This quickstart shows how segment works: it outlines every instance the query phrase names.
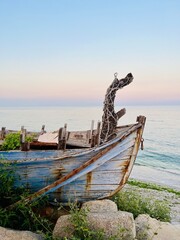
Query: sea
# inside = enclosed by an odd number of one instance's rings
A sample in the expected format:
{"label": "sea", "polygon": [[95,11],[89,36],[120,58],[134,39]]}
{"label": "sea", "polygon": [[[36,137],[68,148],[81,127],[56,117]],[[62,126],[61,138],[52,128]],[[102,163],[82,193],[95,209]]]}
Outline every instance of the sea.
{"label": "sea", "polygon": [[[137,115],[143,115],[147,118],[143,136],[144,140],[144,150],[139,150],[135,164],[131,173],[130,178],[158,184],[180,190],[180,106],[126,106],[126,113],[119,121],[119,125],[124,125],[136,122]],[[50,107],[0,107],[0,127],[6,127],[6,129],[15,130],[21,129],[22,125],[29,131],[40,131],[44,124],[46,132],[57,130],[66,123],[68,130],[85,130],[90,128],[93,119],[96,128],[97,121],[101,121],[103,110],[102,106],[72,107],[68,106]],[[119,110],[123,107],[116,107],[116,110]]]}

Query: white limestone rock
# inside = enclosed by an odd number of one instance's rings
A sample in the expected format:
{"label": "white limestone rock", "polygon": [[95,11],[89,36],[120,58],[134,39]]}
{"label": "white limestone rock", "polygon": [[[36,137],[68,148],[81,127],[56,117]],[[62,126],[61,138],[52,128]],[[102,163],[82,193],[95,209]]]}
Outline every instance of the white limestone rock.
{"label": "white limestone rock", "polygon": [[117,206],[118,205],[114,204],[116,203],[110,200],[106,199],[104,200],[100,200],[90,201],[83,203],[81,209],[88,209],[89,212],[116,212],[118,211]]}
{"label": "white limestone rock", "polygon": [[29,231],[19,231],[5,228],[1,227],[0,228],[0,239],[5,240],[43,240],[43,237],[41,235],[33,233]]}
{"label": "white limestone rock", "polygon": [[[135,239],[136,233],[135,228],[135,224],[133,216],[131,213],[121,211],[117,211],[117,207],[115,203],[109,200],[99,200],[95,201],[91,201],[83,204],[82,209],[86,210],[88,209],[86,218],[87,216],[88,229],[96,232],[100,230],[104,235],[104,239],[109,239],[112,235],[115,239],[130,240]],[[66,215],[60,217],[57,222],[54,229],[53,234],[54,237],[62,237],[60,238],[66,237],[68,238],[73,236],[74,231],[74,227],[71,221],[71,215]]]}
{"label": "white limestone rock", "polygon": [[155,219],[150,217],[150,216],[145,214],[141,214],[135,219],[136,229],[136,235],[138,240],[180,240],[180,225],[173,225],[169,223],[163,222],[161,222]]}

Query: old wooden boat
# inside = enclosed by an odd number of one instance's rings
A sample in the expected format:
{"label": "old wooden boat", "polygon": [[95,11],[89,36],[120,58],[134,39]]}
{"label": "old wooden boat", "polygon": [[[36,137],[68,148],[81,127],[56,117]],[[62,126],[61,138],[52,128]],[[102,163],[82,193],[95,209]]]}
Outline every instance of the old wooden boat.
{"label": "old wooden boat", "polygon": [[[17,176],[15,184],[17,186],[23,185],[27,186],[32,194],[26,201],[30,201],[39,196],[42,196],[48,194],[51,200],[55,199],[63,204],[73,201],[83,202],[89,200],[108,198],[118,192],[124,185],[126,183],[131,171],[138,152],[139,147],[142,141],[142,136],[146,118],[143,116],[139,116],[136,123],[124,126],[116,127],[115,135],[112,139],[101,144],[97,142],[94,146],[88,146],[81,148],[70,147],[60,150],[41,150],[19,151],[1,151],[1,155],[3,158],[2,162],[7,161],[12,164],[9,166],[13,168],[15,163],[16,174]],[[82,134],[73,132],[72,136],[85,136]],[[79,142],[83,139],[79,138]],[[78,140],[76,137],[76,144]]]}
{"label": "old wooden boat", "polygon": [[[16,170],[15,174],[16,180],[15,185],[18,186],[24,185],[28,187],[32,194],[24,201],[29,202],[41,196],[48,194],[51,200],[55,199],[65,204],[71,201],[75,201],[82,202],[90,200],[107,198],[118,192],[125,184],[130,174],[135,160],[138,153],[139,146],[143,141],[142,136],[146,118],[143,116],[139,116],[136,123],[124,126],[117,126],[118,119],[125,114],[125,107],[116,113],[114,110],[114,102],[116,91],[131,83],[134,78],[130,72],[124,79],[117,79],[117,73],[114,73],[114,80],[107,90],[105,97],[102,120],[102,127],[99,122],[96,130],[91,129],[86,131],[68,132],[66,125],[57,132],[40,134],[37,141],[29,143],[25,141],[25,131],[22,127],[21,142],[21,151],[10,151],[1,152],[1,156],[5,159],[0,162],[8,161],[10,164],[9,168],[16,166]],[[37,148],[46,148],[55,146],[56,150],[37,150]],[[1,135],[5,136],[2,130]]]}

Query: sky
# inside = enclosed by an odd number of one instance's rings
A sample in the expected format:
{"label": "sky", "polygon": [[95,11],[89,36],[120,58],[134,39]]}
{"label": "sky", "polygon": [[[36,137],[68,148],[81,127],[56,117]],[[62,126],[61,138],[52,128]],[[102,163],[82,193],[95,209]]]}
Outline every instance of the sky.
{"label": "sky", "polygon": [[153,0],[149,1],[139,0],[28,0],[0,0],[0,106],[36,106],[41,105],[45,106],[78,105],[99,105],[103,103],[106,90],[114,79],[114,73],[117,72],[119,80],[131,72],[135,79],[130,85],[118,91],[116,101],[120,104],[126,105],[180,104],[180,79],[179,75],[180,65],[180,0]]}

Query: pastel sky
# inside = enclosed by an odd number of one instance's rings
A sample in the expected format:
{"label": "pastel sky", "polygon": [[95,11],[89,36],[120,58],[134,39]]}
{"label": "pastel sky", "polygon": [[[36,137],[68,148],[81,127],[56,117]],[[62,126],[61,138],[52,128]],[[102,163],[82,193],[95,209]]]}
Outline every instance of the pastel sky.
{"label": "pastel sky", "polygon": [[114,79],[114,73],[118,71],[118,78],[123,78],[130,72],[134,75],[134,80],[131,84],[118,92],[117,101],[124,104],[180,104],[180,78],[179,74],[180,66],[180,0],[153,0],[149,1],[141,0],[0,0],[0,106],[43,105],[97,105],[102,103],[107,88]]}

